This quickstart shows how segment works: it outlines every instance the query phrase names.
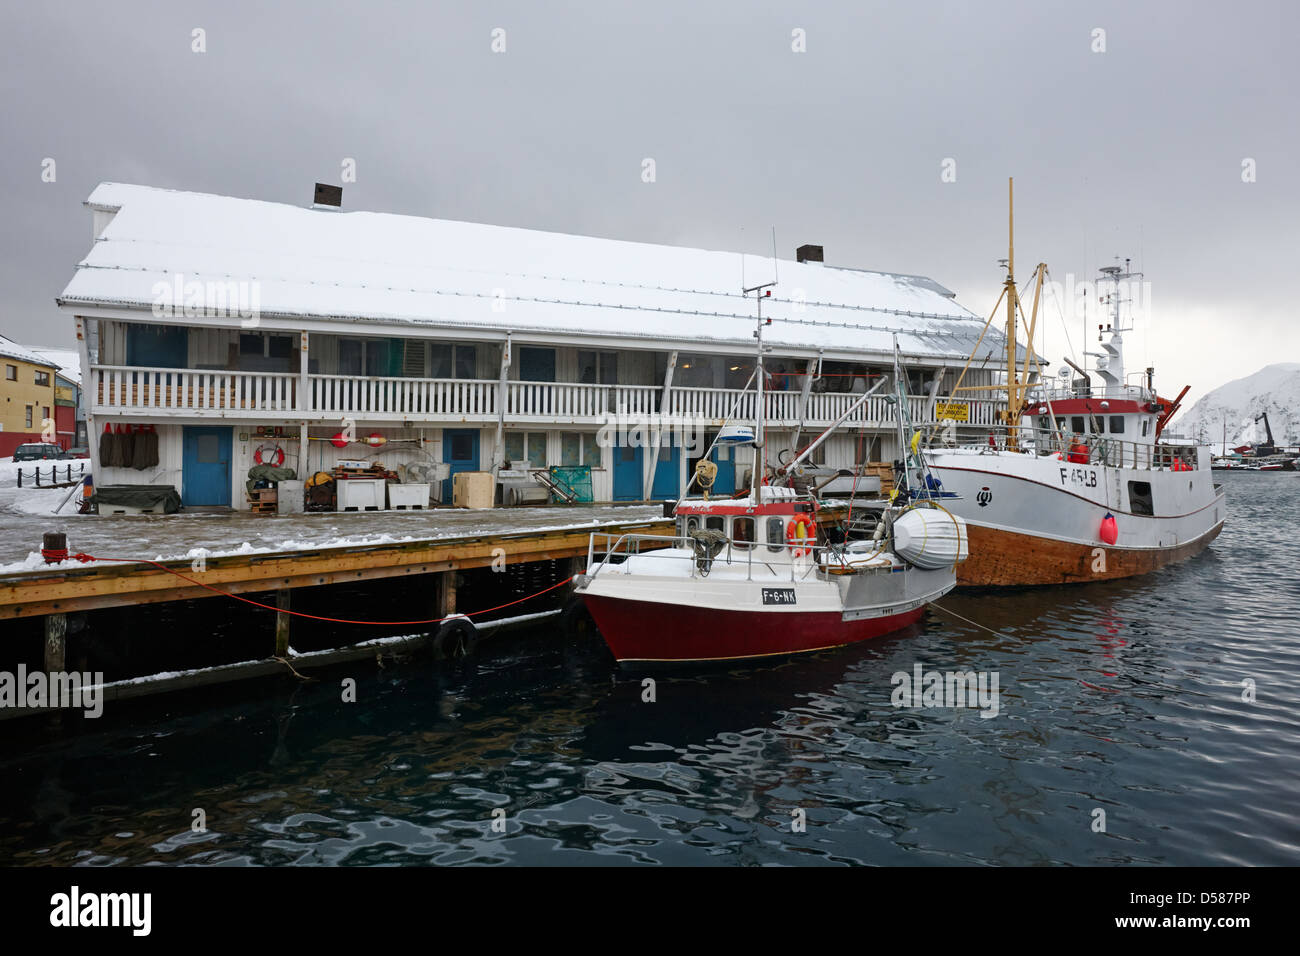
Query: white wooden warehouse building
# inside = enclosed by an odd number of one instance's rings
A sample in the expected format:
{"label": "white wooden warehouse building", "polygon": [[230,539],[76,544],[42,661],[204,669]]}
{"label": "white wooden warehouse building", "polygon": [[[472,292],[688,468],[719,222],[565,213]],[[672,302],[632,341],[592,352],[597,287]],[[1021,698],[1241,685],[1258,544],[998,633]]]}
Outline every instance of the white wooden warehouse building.
{"label": "white wooden warehouse building", "polygon": [[[741,255],[462,222],[291,205],[106,182],[91,193],[94,242],[58,302],[77,321],[92,449],[104,426],[149,423],[159,430],[159,464],[146,472],[97,466],[96,483],[173,483],[187,505],[243,507],[242,484],[258,447],[274,442],[301,475],[328,469],[337,458],[375,458],[391,469],[424,458],[451,463],[451,471],[590,464],[596,501],[663,499],[678,495],[702,449],[681,437],[709,439],[736,403],[753,369],[754,302],[741,294]],[[890,374],[895,333],[906,365],[914,421],[934,422],[937,407],[975,423],[995,421],[995,402],[946,398],[984,328],[984,320],[956,302],[952,293],[928,278],[782,260],[773,297],[764,301],[768,372],[769,457],[832,422],[878,376]],[[823,464],[843,469],[895,457],[891,406],[874,396],[819,452]],[[740,487],[751,462],[731,460],[724,448],[719,457],[719,491]],[[640,444],[655,416],[683,423],[657,451]],[[346,429],[390,440],[378,449],[320,441]],[[742,266],[751,280],[772,272],[772,261],[750,255]],[[980,348],[998,358],[1003,341],[992,328]],[[988,373],[968,373],[965,384],[989,383]]]}

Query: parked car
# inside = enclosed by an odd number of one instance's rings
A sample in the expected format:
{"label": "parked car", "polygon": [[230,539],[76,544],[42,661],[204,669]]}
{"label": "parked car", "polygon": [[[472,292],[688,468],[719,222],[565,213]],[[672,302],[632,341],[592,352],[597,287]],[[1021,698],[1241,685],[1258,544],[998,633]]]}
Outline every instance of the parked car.
{"label": "parked car", "polygon": [[48,460],[64,460],[72,457],[58,445],[50,443],[29,443],[20,445],[16,448],[12,460],[14,462]]}
{"label": "parked car", "polygon": [[77,446],[69,449],[68,448],[67,457],[74,459],[89,459],[89,448],[85,446]]}

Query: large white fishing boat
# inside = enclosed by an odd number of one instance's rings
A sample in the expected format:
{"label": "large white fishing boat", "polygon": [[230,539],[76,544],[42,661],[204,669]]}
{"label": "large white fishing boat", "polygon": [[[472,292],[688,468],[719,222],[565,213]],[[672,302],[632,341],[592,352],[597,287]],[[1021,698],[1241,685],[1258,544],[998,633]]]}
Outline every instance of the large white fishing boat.
{"label": "large white fishing boat", "polygon": [[1032,345],[1046,265],[1038,264],[1032,310],[1025,316],[1014,280],[1014,246],[1011,242],[1003,291],[1007,321],[1006,419],[1000,426],[965,427],[951,421],[933,430],[928,439],[930,464],[945,490],[956,494],[946,505],[968,521],[972,558],[958,569],[959,584],[981,586],[1037,585],[1095,581],[1145,573],[1201,552],[1220,532],[1226,513],[1223,489],[1212,481],[1210,447],[1164,434],[1187,389],[1172,401],[1158,395],[1150,368],[1131,374],[1126,367],[1123,335],[1132,329],[1121,320],[1121,284],[1140,276],[1119,265],[1102,268],[1101,283],[1109,285],[1109,323],[1098,327],[1099,351],[1091,370],[1067,360],[1055,384],[1034,367],[1037,360],[1031,346],[1021,366],[1017,360],[1016,323],[1023,319]]}
{"label": "large white fishing boat", "polygon": [[[860,533],[833,538],[817,525],[819,503],[814,495],[778,485],[839,423],[833,425],[769,481],[764,449],[763,398],[764,381],[761,302],[766,285],[744,290],[760,295],[756,370],[751,380],[757,392],[755,425],[723,427],[715,441],[755,449],[749,491],[739,498],[708,498],[714,467],[706,454],[690,484],[702,486],[704,497],[677,501],[674,536],[592,534],[586,571],[575,586],[615,658],[623,665],[756,658],[819,650],[895,632],[917,622],[926,606],[956,586],[955,567],[968,556],[965,522],[927,497],[926,489],[935,485],[919,448],[914,445],[902,471],[904,493],[865,512],[866,520],[851,523]],[[905,377],[895,374],[895,396],[901,425],[906,412]]]}

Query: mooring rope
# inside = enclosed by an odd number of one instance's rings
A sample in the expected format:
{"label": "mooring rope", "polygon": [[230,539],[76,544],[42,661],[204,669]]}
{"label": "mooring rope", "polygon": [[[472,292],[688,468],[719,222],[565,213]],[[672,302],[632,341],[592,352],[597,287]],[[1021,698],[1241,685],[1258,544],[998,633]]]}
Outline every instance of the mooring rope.
{"label": "mooring rope", "polygon": [[257,607],[293,616],[334,623],[374,626],[402,626],[441,623],[454,618],[467,618],[492,612],[526,602],[563,586],[574,580],[572,575],[538,592],[494,607],[431,619],[392,621],[358,620],[337,618],[284,609],[247,598],[198,581],[157,561],[146,559],[100,556],[78,553],[67,557],[82,563],[101,561],[148,564],[208,591]]}
{"label": "mooring rope", "polygon": [[994,635],[1011,640],[1019,640],[1011,635],[995,630],[963,616],[941,605],[936,601],[931,602],[929,606],[948,614],[974,627]]}

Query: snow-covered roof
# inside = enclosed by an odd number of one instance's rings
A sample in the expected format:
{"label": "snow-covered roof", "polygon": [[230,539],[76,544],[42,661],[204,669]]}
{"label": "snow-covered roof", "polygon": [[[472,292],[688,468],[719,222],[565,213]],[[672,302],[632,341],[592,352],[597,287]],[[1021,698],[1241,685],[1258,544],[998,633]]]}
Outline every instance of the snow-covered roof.
{"label": "snow-covered roof", "polygon": [[78,385],[81,385],[80,355],[76,350],[55,348],[39,346],[32,346],[31,350],[55,365],[59,375]]}
{"label": "snow-covered roof", "polygon": [[[753,347],[754,303],[741,295],[742,257],[738,254],[390,214],[330,210],[132,185],[104,183],[86,201],[95,210],[115,213],[59,299],[64,307],[146,308],[154,304],[154,284],[182,275],[185,281],[255,281],[262,319],[292,318],[618,338],[694,348]],[[905,354],[963,358],[972,352],[985,321],[955,302],[948,291],[929,278],[780,261],[778,285],[762,310],[774,320],[764,339],[776,348],[847,353],[891,351],[894,331]],[[772,260],[745,255],[744,274],[751,286],[772,276]],[[1001,337],[991,328],[984,345],[995,348]]]}
{"label": "snow-covered roof", "polygon": [[39,366],[57,368],[56,363],[29,348],[19,345],[6,337],[0,335],[0,355]]}

